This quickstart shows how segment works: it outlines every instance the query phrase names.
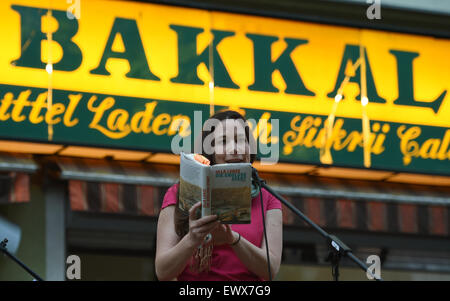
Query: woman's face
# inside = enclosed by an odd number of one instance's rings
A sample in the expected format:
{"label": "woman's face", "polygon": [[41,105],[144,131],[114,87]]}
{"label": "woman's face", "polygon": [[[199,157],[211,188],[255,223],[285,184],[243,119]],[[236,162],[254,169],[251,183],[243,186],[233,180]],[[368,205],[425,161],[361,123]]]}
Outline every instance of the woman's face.
{"label": "woman's face", "polygon": [[227,119],[220,122],[221,126],[216,127],[214,131],[215,159],[215,164],[232,163],[250,163],[250,157],[249,144],[246,138],[245,131],[245,124],[243,120],[239,119],[238,120],[232,119]]}

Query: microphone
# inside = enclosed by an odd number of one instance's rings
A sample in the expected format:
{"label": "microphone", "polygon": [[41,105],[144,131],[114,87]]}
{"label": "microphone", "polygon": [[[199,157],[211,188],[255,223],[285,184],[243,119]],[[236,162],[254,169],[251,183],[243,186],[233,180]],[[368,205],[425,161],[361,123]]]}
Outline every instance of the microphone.
{"label": "microphone", "polygon": [[257,169],[252,166],[251,165],[252,171],[252,180],[254,180],[259,187],[260,185],[260,188],[262,188],[260,184],[261,183],[265,183],[265,180],[261,179],[259,176]]}
{"label": "microphone", "polygon": [[252,178],[253,180],[257,180],[259,178],[258,175],[257,170],[252,166],[251,165],[252,171]]}
{"label": "microphone", "polygon": [[[25,270],[32,276],[34,280],[43,281],[41,277],[35,273],[11,253],[17,253],[21,238],[21,231],[20,227],[8,221],[0,216],[0,254],[4,253],[3,254],[7,256]],[[9,249],[8,251],[7,244]]]}
{"label": "microphone", "polygon": [[0,241],[4,240],[2,239],[7,239],[9,251],[14,254],[16,253],[20,244],[21,236],[21,229],[19,226],[12,223],[0,216]]}

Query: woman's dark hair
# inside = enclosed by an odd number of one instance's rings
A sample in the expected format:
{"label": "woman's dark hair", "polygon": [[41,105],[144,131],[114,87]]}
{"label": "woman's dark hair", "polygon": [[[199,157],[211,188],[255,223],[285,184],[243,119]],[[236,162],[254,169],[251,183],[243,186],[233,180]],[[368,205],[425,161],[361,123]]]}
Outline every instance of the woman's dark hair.
{"label": "woman's dark hair", "polygon": [[[174,219],[175,223],[175,230],[178,236],[182,237],[187,234],[189,227],[189,213],[183,210],[179,206],[179,188],[177,194],[177,201],[175,211],[175,215]],[[220,111],[211,116],[208,120],[215,119],[219,121],[228,119],[241,120],[245,123],[246,119],[239,113],[235,111],[229,110],[223,110],[225,111]],[[204,141],[207,136],[214,132],[215,128],[213,125],[210,130],[206,130],[202,129],[201,137],[202,137],[201,141],[202,145]],[[215,161],[214,154],[207,154],[202,147],[202,155],[208,159],[212,165],[216,164]],[[248,125],[245,125],[245,131],[246,139],[250,144],[250,139],[252,139]],[[252,153],[250,155],[250,161],[252,164],[255,159],[256,155]]]}

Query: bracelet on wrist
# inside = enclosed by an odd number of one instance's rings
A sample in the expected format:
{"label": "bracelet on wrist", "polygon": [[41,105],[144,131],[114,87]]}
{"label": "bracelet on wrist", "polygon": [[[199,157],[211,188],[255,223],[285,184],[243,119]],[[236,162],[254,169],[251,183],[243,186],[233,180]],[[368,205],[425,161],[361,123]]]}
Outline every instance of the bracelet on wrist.
{"label": "bracelet on wrist", "polygon": [[229,245],[233,246],[237,245],[239,242],[241,238],[241,234],[239,232],[238,235],[239,235],[237,240],[231,244]]}

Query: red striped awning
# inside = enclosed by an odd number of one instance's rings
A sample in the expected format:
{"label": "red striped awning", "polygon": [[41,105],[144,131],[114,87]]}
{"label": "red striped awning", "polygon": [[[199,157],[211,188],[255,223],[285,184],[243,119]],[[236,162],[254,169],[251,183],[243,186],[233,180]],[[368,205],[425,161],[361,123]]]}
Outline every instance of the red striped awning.
{"label": "red striped awning", "polygon": [[[283,196],[313,221],[320,226],[330,230],[349,230],[396,234],[414,234],[440,236],[450,236],[450,227],[449,223],[450,207],[441,205],[413,204],[373,201],[295,196]],[[69,180],[69,192],[71,209],[75,211],[85,211],[103,213],[114,213],[149,216],[157,216],[165,193],[168,186],[158,186],[136,185],[113,183],[89,182],[77,180]],[[301,219],[296,216],[287,208],[283,208],[283,223],[288,226],[309,227]]]}
{"label": "red striped awning", "polygon": [[[450,236],[450,187],[434,187],[422,185],[401,184],[372,181],[344,180],[310,176],[270,174],[261,173],[261,177],[275,190],[286,197],[290,202],[320,226],[332,230],[340,229],[371,232],[444,236]],[[177,181],[179,174],[179,167],[175,165],[151,164],[88,159],[58,158],[58,164],[61,168],[61,177],[68,180],[70,202],[72,210],[93,212],[155,216],[159,213],[160,206],[167,188]],[[285,207],[283,213],[283,223],[288,226],[308,227],[308,226]]]}
{"label": "red striped awning", "polygon": [[69,180],[69,194],[71,209],[75,211],[85,211],[101,213],[115,213],[135,215],[156,216],[159,214],[160,204],[161,197],[166,193],[167,187],[162,187],[143,185],[137,185],[114,183],[90,182],[78,180]]}
{"label": "red striped awning", "polygon": [[[262,174],[262,178],[270,185],[318,225],[331,230],[339,229],[376,232],[444,236],[450,236],[450,187],[406,184],[376,181],[367,181],[296,175],[287,175],[279,176],[272,174]],[[286,208],[283,215],[285,225],[305,227],[305,223]]]}
{"label": "red striped awning", "polygon": [[0,204],[15,203],[19,203],[28,202],[30,199],[30,194],[29,190],[30,184],[30,177],[27,173],[12,172],[0,174]]}
{"label": "red striped awning", "polygon": [[30,173],[33,173],[39,168],[30,155],[22,154],[15,154],[3,152],[0,152],[0,204],[19,203],[28,202],[30,199]]}
{"label": "red striped awning", "polygon": [[86,159],[67,157],[47,158],[54,161],[60,169],[60,178],[68,180],[68,187],[71,209],[75,211],[85,211],[101,213],[109,213],[135,215],[154,216],[158,215],[162,199],[167,189],[178,180],[179,172],[179,165],[159,164],[153,164],[138,162]]}
{"label": "red striped awning", "polygon": [[[357,200],[291,196],[284,196],[287,200],[300,210],[314,222],[320,226],[332,230],[338,229],[364,231],[396,234],[412,234],[442,236],[450,236],[450,226],[449,221],[450,211],[450,207],[442,205],[409,204],[403,203]],[[283,213],[283,224],[302,227],[307,227],[306,223],[292,213],[288,208],[284,208]]]}

